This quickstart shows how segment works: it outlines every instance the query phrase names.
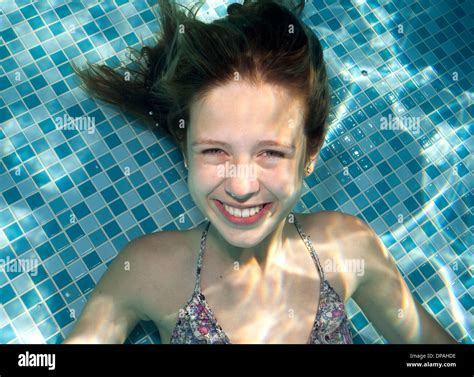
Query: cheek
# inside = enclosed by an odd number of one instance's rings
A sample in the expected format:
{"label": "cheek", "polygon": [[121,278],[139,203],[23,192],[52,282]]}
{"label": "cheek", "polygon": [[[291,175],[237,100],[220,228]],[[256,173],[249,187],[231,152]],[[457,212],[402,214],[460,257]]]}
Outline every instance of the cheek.
{"label": "cheek", "polygon": [[209,167],[194,165],[193,169],[189,170],[188,175],[188,187],[191,192],[202,193],[207,193],[213,190],[219,183],[219,179],[216,167]]}
{"label": "cheek", "polygon": [[303,177],[301,173],[298,168],[298,163],[295,161],[288,161],[288,163],[283,163],[273,169],[269,169],[262,172],[260,176],[262,181],[266,182],[270,185],[277,187],[277,191],[282,191],[288,194],[294,190],[296,186],[300,184]]}

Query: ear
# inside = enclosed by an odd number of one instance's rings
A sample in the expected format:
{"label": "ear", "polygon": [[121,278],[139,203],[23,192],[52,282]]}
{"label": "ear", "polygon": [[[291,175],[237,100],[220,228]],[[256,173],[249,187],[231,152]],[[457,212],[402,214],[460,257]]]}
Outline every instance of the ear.
{"label": "ear", "polygon": [[181,154],[183,154],[183,161],[186,168],[187,170],[189,166],[189,164],[186,152],[185,151]]}
{"label": "ear", "polygon": [[313,171],[317,160],[318,154],[316,153],[311,155],[310,155],[306,162],[305,167],[305,176],[309,176]]}
{"label": "ear", "polygon": [[188,168],[189,164],[187,156],[187,153],[185,143],[181,142],[182,143],[178,143],[179,148],[183,156],[183,161],[186,168]]}

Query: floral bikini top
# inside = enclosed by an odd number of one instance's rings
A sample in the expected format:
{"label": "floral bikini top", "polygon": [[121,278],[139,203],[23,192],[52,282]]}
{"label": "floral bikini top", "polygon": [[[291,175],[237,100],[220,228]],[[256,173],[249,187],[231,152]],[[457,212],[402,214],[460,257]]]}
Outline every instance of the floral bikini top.
{"label": "floral bikini top", "polygon": [[[221,327],[201,290],[200,285],[200,276],[207,233],[211,222],[209,222],[201,237],[200,250],[197,266],[196,281],[194,291],[190,299],[180,314],[170,340],[170,344],[231,344],[230,340]],[[311,255],[319,271],[321,279],[319,305],[311,332],[308,339],[307,344],[352,344],[351,326],[345,312],[344,304],[339,296],[326,279],[318,257],[309,238],[303,231],[295,216],[291,212],[296,227]]]}

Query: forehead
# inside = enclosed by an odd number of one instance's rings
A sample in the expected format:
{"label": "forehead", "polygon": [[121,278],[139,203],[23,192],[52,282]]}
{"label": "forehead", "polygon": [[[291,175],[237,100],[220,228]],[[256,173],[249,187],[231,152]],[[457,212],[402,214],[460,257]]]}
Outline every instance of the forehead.
{"label": "forehead", "polygon": [[285,138],[289,141],[297,139],[302,134],[303,100],[287,89],[269,84],[261,84],[255,85],[242,81],[228,83],[213,89],[204,96],[192,104],[190,115],[191,126],[190,133],[191,140],[201,136],[212,137],[222,137],[237,138],[242,137],[249,141],[253,138],[261,138],[263,132],[268,137]]}

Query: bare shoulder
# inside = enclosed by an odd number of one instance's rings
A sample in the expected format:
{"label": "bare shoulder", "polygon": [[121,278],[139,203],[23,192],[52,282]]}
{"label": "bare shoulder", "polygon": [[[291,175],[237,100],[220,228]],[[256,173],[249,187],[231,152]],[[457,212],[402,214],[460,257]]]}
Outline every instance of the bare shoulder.
{"label": "bare shoulder", "polygon": [[375,250],[374,244],[381,242],[373,230],[367,223],[356,216],[337,211],[322,211],[318,212],[297,215],[306,231],[317,244],[321,259],[321,263],[327,262],[329,267],[338,263],[338,269],[350,273],[327,273],[328,278],[333,280],[335,287],[341,286],[339,290],[344,291],[345,298],[351,297],[365,280],[367,271],[372,269],[374,265],[379,264],[380,258],[370,250]]}
{"label": "bare shoulder", "polygon": [[192,237],[201,226],[197,226],[193,228],[185,230],[167,230],[159,231],[141,236],[132,241],[131,242],[136,250],[140,250],[140,253],[144,254],[145,257],[149,257],[151,258],[156,257],[160,258],[177,257],[180,251],[186,251],[192,240]]}
{"label": "bare shoulder", "polygon": [[186,230],[161,231],[141,236],[129,243],[128,257],[138,273],[134,274],[136,284],[140,286],[140,294],[143,304],[143,311],[146,315],[146,320],[152,320],[156,323],[175,309],[176,303],[185,299],[193,285],[194,271],[198,253],[197,245],[199,244],[198,235],[201,226]]}
{"label": "bare shoulder", "polygon": [[[320,232],[323,228],[326,236],[339,244],[343,253],[342,257],[362,258],[366,261],[373,261],[380,258],[381,254],[367,251],[380,250],[387,252],[382,246],[377,248],[373,246],[381,246],[382,242],[374,230],[363,220],[356,216],[342,212],[330,211],[319,211],[321,212],[307,214],[307,224],[314,233]],[[389,257],[386,255],[382,255],[382,257]]]}
{"label": "bare shoulder", "polygon": [[166,276],[168,271],[176,273],[178,267],[184,265],[184,259],[192,259],[191,243],[198,227],[187,230],[180,230],[160,231],[141,236],[131,242],[130,245],[131,252],[135,254],[142,262],[140,267],[142,272],[154,272],[154,275]]}
{"label": "bare shoulder", "polygon": [[303,217],[309,221],[334,221],[338,220],[339,221],[343,221],[354,225],[362,223],[364,224],[366,223],[356,216],[342,212],[325,210],[323,211],[314,212],[308,213],[304,213],[298,214],[298,217]]}
{"label": "bare shoulder", "polygon": [[356,216],[339,212],[329,211],[335,220],[339,221],[339,226],[334,227],[338,229],[335,232],[343,239],[346,245],[347,252],[356,257],[361,258],[371,263],[372,267],[376,267],[375,264],[382,263],[390,259],[390,254],[377,234],[371,226],[363,220]]}
{"label": "bare shoulder", "polygon": [[358,243],[363,241],[366,242],[373,234],[373,232],[369,225],[356,216],[341,212],[333,211],[321,211],[312,213],[299,214],[297,218],[301,218],[305,225],[314,233],[323,233],[328,237],[347,244],[352,251]]}

